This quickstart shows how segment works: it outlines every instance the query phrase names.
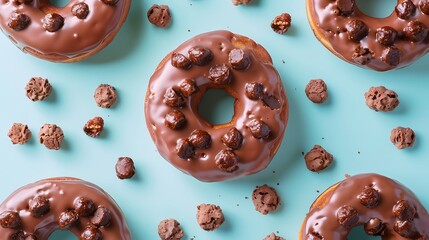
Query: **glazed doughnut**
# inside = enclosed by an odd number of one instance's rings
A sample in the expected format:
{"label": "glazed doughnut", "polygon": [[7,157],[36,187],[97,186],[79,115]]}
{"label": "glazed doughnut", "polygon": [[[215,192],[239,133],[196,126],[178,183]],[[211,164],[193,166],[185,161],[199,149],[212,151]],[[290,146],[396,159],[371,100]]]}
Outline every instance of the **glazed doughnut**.
{"label": "glazed doughnut", "polygon": [[74,62],[82,60],[100,51],[111,42],[125,21],[130,8],[131,0],[71,0],[63,7],[57,7],[52,5],[49,0],[0,0],[0,26],[2,30],[12,41],[21,50],[39,58],[55,62]]}
{"label": "glazed doughnut", "polygon": [[67,230],[73,233],[79,240],[130,240],[131,238],[127,223],[122,212],[119,207],[111,197],[99,187],[86,181],[74,178],[47,178],[20,188],[10,195],[0,206],[0,233],[1,239],[27,239],[48,240],[49,236],[57,230]]}
{"label": "glazed doughnut", "polygon": [[364,226],[365,231],[368,235],[379,236],[384,240],[409,239],[413,239],[424,240],[429,239],[429,215],[425,208],[411,191],[399,183],[389,178],[375,174],[363,174],[350,177],[336,184],[329,188],[318,197],[312,205],[308,214],[303,223],[298,240],[346,240],[348,235],[353,228],[359,226]]}
{"label": "glazed doughnut", "polygon": [[382,18],[376,18],[368,16],[360,11],[354,0],[306,0],[308,18],[315,35],[322,43],[327,48],[337,56],[348,62],[361,67],[381,71],[385,71],[400,68],[410,64],[425,54],[429,48],[428,30],[429,24],[429,0],[399,0],[396,7],[388,17]]}
{"label": "glazed doughnut", "polygon": [[[266,168],[275,154],[283,138],[288,118],[288,103],[282,82],[278,73],[272,64],[271,57],[263,47],[246,37],[223,30],[205,33],[194,37],[182,44],[163,59],[156,69],[150,80],[145,100],[145,111],[146,123],[152,138],[161,156],[182,171],[202,181],[221,181],[255,173]],[[234,98],[234,113],[231,122],[213,125],[202,118],[198,111],[202,97],[209,89],[222,89]]]}

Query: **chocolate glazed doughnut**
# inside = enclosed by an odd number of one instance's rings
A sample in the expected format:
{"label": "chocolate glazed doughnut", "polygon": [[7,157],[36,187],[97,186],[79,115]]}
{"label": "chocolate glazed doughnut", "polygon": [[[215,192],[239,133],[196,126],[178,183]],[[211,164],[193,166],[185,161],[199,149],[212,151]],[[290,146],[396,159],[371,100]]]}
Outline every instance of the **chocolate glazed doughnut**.
{"label": "chocolate glazed doughnut", "polygon": [[429,24],[429,0],[398,0],[398,4],[389,16],[385,18],[376,18],[368,16],[361,12],[356,5],[355,0],[306,0],[307,8],[307,15],[311,26],[317,38],[332,52],[339,57],[348,62],[361,67],[381,71],[385,71],[400,68],[408,65],[427,53],[429,46],[428,30]]}
{"label": "chocolate glazed doughnut", "polygon": [[361,174],[346,179],[334,185],[321,194],[310,207],[310,211],[303,223],[298,240],[345,240],[352,229],[357,226],[364,226],[365,231],[368,235],[379,236],[384,240],[409,239],[413,239],[424,240],[429,239],[429,216],[427,211],[411,191],[399,183],[393,180],[383,176],[375,174]]}
{"label": "chocolate glazed doughnut", "polygon": [[[215,31],[199,35],[183,43],[163,59],[150,79],[145,101],[145,111],[146,123],[151,136],[161,155],[178,169],[202,181],[221,181],[255,173],[267,167],[277,150],[283,138],[288,118],[288,103],[282,82],[272,63],[271,57],[264,48],[249,38],[226,31]],[[235,99],[233,117],[229,123],[213,125],[202,118],[198,112],[199,104],[205,92],[211,89],[222,89]]]}
{"label": "chocolate glazed doughnut", "polygon": [[15,45],[23,51],[40,58],[55,62],[74,62],[82,60],[98,52],[111,42],[125,21],[130,8],[131,0],[71,0],[68,4],[63,7],[57,7],[52,5],[49,0],[0,0],[0,26],[2,30],[12,41]]}
{"label": "chocolate glazed doughnut", "polygon": [[33,183],[20,188],[10,195],[0,206],[0,233],[1,239],[27,239],[48,240],[49,236],[58,229],[71,231],[79,240],[130,240],[131,238],[127,223],[122,212],[119,207],[115,202],[107,193],[97,186],[91,183],[75,178],[50,178]]}

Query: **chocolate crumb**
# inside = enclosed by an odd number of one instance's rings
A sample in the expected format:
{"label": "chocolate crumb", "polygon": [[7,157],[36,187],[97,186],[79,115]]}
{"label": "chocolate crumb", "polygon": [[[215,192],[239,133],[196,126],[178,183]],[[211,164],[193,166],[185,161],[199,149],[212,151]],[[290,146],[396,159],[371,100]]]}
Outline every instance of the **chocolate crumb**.
{"label": "chocolate crumb", "polygon": [[326,101],[328,97],[328,91],[326,83],[321,79],[314,79],[309,81],[309,82],[306,86],[305,91],[306,95],[308,98],[310,100],[314,103],[320,104]]}
{"label": "chocolate crumb", "polygon": [[177,220],[173,219],[165,219],[160,222],[158,226],[158,234],[161,240],[180,240],[184,235],[184,231],[181,229],[180,224]]}
{"label": "chocolate crumb", "polygon": [[224,220],[224,216],[222,210],[219,206],[212,204],[201,204],[197,206],[197,213],[196,215],[197,221],[199,225],[203,230],[208,231],[212,231],[218,228],[223,224]]}
{"label": "chocolate crumb", "polygon": [[34,77],[29,80],[25,87],[26,95],[31,101],[41,101],[47,98],[50,94],[52,90],[52,87],[48,80],[49,79],[38,77]]}
{"label": "chocolate crumb", "polygon": [[117,95],[116,90],[114,87],[107,84],[100,84],[96,89],[94,93],[94,99],[97,105],[98,106],[102,108],[109,108],[114,104],[116,103],[117,99]]}
{"label": "chocolate crumb", "polygon": [[260,212],[264,215],[268,214],[270,212],[275,211],[280,203],[280,199],[275,189],[271,187],[266,184],[262,185],[264,186],[257,186],[254,190],[252,194],[252,200],[256,211]]}
{"label": "chocolate crumb", "polygon": [[287,13],[281,13],[281,14],[275,17],[271,23],[271,27],[273,31],[279,34],[283,34],[286,33],[291,25],[291,20],[292,22],[291,15]]}
{"label": "chocolate crumb", "polygon": [[358,64],[362,65],[366,65],[370,63],[373,58],[374,53],[369,49],[368,48],[364,48],[360,46],[358,46],[352,55],[352,59]]}
{"label": "chocolate crumb", "polygon": [[120,179],[128,179],[134,176],[135,172],[135,168],[134,163],[132,159],[128,157],[119,157],[115,166],[116,172],[117,177]]}
{"label": "chocolate crumb", "polygon": [[84,125],[83,130],[87,136],[92,137],[94,138],[99,136],[103,130],[104,128],[104,122],[103,118],[97,116],[87,121],[88,122]]}
{"label": "chocolate crumb", "polygon": [[405,148],[412,147],[415,141],[415,135],[414,131],[410,128],[397,127],[397,128],[392,129],[390,137],[391,142],[399,149],[403,149]]}
{"label": "chocolate crumb", "polygon": [[39,142],[45,146],[47,148],[53,150],[58,150],[60,149],[64,139],[64,135],[62,129],[58,126],[54,124],[44,124],[41,128],[39,132]]}
{"label": "chocolate crumb", "polygon": [[398,95],[394,91],[387,89],[383,86],[379,86],[377,87],[372,87],[364,94],[367,106],[371,109],[377,111],[387,112],[392,111],[398,106],[400,102],[399,103]]}
{"label": "chocolate crumb", "polygon": [[13,144],[21,144],[21,145],[25,143],[30,139],[32,134],[30,130],[26,124],[16,123],[14,123],[10,129],[8,133],[8,136]]}
{"label": "chocolate crumb", "polygon": [[314,146],[310,151],[306,153],[304,157],[306,165],[309,170],[314,172],[318,172],[323,170],[329,166],[330,166],[333,160],[333,155],[328,152],[322,147],[319,145],[314,145]]}
{"label": "chocolate crumb", "polygon": [[232,0],[232,4],[235,6],[242,5],[246,5],[251,4],[252,0]]}
{"label": "chocolate crumb", "polygon": [[149,10],[148,9],[147,15],[149,22],[158,27],[163,28],[167,27],[170,23],[171,19],[171,16],[168,5],[161,5],[153,4]]}
{"label": "chocolate crumb", "polygon": [[285,240],[284,238],[276,235],[277,234],[272,233],[270,234],[263,239],[264,240]]}

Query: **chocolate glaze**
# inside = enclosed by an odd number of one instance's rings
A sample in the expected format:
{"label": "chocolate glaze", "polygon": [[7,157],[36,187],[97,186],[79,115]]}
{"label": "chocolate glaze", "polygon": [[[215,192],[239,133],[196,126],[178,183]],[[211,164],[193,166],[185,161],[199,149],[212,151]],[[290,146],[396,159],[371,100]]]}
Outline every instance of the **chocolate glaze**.
{"label": "chocolate glaze", "polygon": [[[9,210],[18,212],[22,220],[22,229],[25,234],[34,234],[38,240],[47,240],[52,233],[59,229],[58,218],[62,212],[73,209],[73,203],[76,198],[83,197],[93,200],[96,206],[102,206],[110,210],[111,216],[111,221],[108,227],[99,228],[103,235],[103,240],[129,240],[131,238],[127,223],[122,212],[119,207],[115,202],[107,193],[97,186],[93,184],[79,179],[69,178],[55,178],[42,180],[25,186],[20,188],[10,195],[0,206],[0,213]],[[50,209],[48,213],[42,217],[38,218],[32,216],[28,208],[29,201],[37,196],[42,196],[48,198],[50,203]],[[68,230],[76,235],[78,239],[85,228],[90,222],[90,217],[80,217],[77,224],[76,224]],[[5,239],[18,230],[10,229],[0,227],[0,235],[2,239]]]}
{"label": "chocolate glaze", "polygon": [[[267,167],[276,152],[284,134],[288,117],[288,105],[282,82],[267,52],[262,47],[251,40],[227,31],[215,31],[199,35],[185,42],[162,60],[150,80],[145,102],[145,112],[146,122],[151,136],[161,155],[178,169],[202,181],[221,181],[255,173]],[[234,107],[235,111],[232,120],[228,123],[220,125],[213,125],[204,120],[198,113],[198,107],[205,92],[213,88],[222,89],[235,98]],[[171,87],[179,88],[180,83],[187,78],[194,79],[198,90],[188,97],[184,97],[185,101],[185,106],[175,108],[184,113],[187,121],[186,125],[177,131],[165,126],[164,119],[167,113],[173,109],[163,102],[163,96],[167,89]],[[248,53],[251,62],[249,68],[242,70],[231,69],[232,80],[230,84],[216,84],[208,79],[209,70],[213,65],[228,64],[229,52],[235,48],[241,48]],[[222,171],[216,165],[215,156],[222,150],[227,149],[220,138],[234,127],[243,135],[243,141],[239,149],[233,150],[238,160],[238,168],[232,172]],[[196,129],[207,131],[210,135],[212,141],[209,149],[196,149],[195,157],[185,160],[179,157],[174,149],[178,140],[182,138],[186,138]],[[180,53],[188,57],[188,49],[195,46],[201,46],[209,48],[213,53],[213,58],[208,65],[200,66],[194,65],[188,70],[173,67],[170,60],[173,52]],[[278,101],[278,106],[272,109],[260,99],[252,100],[245,95],[245,85],[250,82],[257,82],[263,84],[266,95],[275,97]],[[262,120],[272,129],[268,138],[258,139],[253,136],[246,126],[253,119]]]}
{"label": "chocolate glaze", "polygon": [[[119,0],[114,6],[103,3],[101,0],[72,0],[63,8],[52,6],[48,0],[34,0],[30,3],[20,4],[12,0],[0,0],[0,25],[1,29],[12,41],[16,46],[25,52],[31,53],[35,52],[51,58],[74,58],[86,54],[90,52],[99,46],[107,39],[116,33],[122,23],[123,16],[128,14],[131,2],[131,0]],[[42,20],[47,13],[56,13],[60,15],[64,18],[64,24],[61,29],[55,32],[48,32],[43,28]],[[9,27],[7,24],[11,15],[14,11],[27,14],[31,20],[29,26],[22,30],[16,31]],[[73,5],[84,1],[89,6],[89,13],[84,20],[73,15],[71,10]]]}
{"label": "chocolate glaze", "polygon": [[[352,7],[352,13],[348,15],[341,14],[337,6],[337,1],[327,0],[307,0],[307,12],[312,27],[315,34],[328,49],[332,49],[336,55],[348,62],[361,67],[373,69],[379,71],[384,71],[404,67],[410,64],[427,53],[429,49],[429,38],[427,35],[422,42],[413,42],[400,37],[394,42],[394,46],[401,51],[399,65],[390,65],[382,60],[383,52],[388,47],[376,41],[376,33],[377,29],[388,26],[396,30],[401,35],[402,30],[406,27],[409,22],[417,20],[424,24],[429,29],[429,15],[423,14],[419,7],[420,0],[412,0],[417,9],[411,17],[405,20],[398,17],[394,8],[389,16],[385,18],[377,18],[368,16],[361,12],[355,3]],[[357,42],[348,39],[346,26],[349,21],[358,19],[362,21],[369,27],[369,34],[361,40]],[[368,64],[364,65],[355,62],[352,58],[354,51],[359,45],[373,52],[373,58]],[[346,2],[354,2],[354,0],[350,0]],[[398,0],[398,4],[403,1]]]}
{"label": "chocolate glaze", "polygon": [[[323,239],[336,240],[345,240],[351,230],[339,225],[336,215],[338,209],[345,205],[350,206],[357,210],[359,217],[358,222],[356,226],[362,226],[373,218],[377,218],[385,224],[384,234],[380,238],[384,240],[405,239],[393,230],[395,218],[392,212],[393,207],[399,200],[405,200],[415,207],[417,214],[413,221],[417,230],[424,239],[429,238],[429,217],[428,213],[424,207],[417,199],[415,195],[408,189],[399,183],[393,180],[383,176],[375,174],[362,174],[350,177],[335,185],[314,202],[304,222],[300,235],[301,239],[307,239],[307,234],[319,234]],[[378,206],[371,209],[362,205],[358,196],[364,188],[370,186],[379,191],[381,199]]]}

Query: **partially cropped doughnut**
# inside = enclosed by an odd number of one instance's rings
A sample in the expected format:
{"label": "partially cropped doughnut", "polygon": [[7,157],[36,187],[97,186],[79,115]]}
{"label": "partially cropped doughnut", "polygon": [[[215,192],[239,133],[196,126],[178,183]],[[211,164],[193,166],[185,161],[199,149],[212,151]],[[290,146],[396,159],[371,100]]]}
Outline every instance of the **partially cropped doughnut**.
{"label": "partially cropped doughnut", "polygon": [[[246,37],[226,31],[214,31],[195,36],[178,47],[163,59],[150,79],[145,101],[145,110],[146,124],[160,154],[178,169],[202,181],[221,181],[255,173],[266,168],[277,151],[284,134],[288,118],[288,103],[282,82],[278,73],[272,64],[271,57],[263,47]],[[233,116],[230,122],[223,124],[211,124],[201,117],[198,112],[200,102],[205,93],[211,89],[222,89],[235,99]]]}
{"label": "partially cropped doughnut", "polygon": [[121,210],[114,200],[104,191],[99,187],[86,181],[74,178],[49,178],[21,187],[4,200],[0,207],[0,233],[1,239],[27,239],[48,240],[50,235],[57,230],[67,230],[71,232],[80,240],[130,240],[131,238],[126,220]]}
{"label": "partially cropped doughnut", "polygon": [[55,62],[74,62],[82,60],[98,52],[111,42],[125,21],[127,17],[131,4],[131,0],[71,0],[63,7],[59,7],[53,6],[49,0],[2,0],[0,3],[0,25],[1,29],[10,39],[15,45],[23,51],[42,59]]}
{"label": "partially cropped doughnut", "polygon": [[310,24],[316,36],[322,43],[326,47],[337,56],[350,63],[358,66],[379,71],[385,71],[400,68],[410,64],[425,54],[429,49],[428,35],[429,19],[429,0],[398,0],[397,5],[389,16],[384,18],[377,18],[368,16],[361,12],[356,4],[355,0],[306,0],[307,8],[307,13]]}
{"label": "partially cropped doughnut", "polygon": [[429,239],[429,214],[425,208],[411,191],[396,181],[386,177],[375,174],[363,174],[350,177],[330,187],[318,197],[312,205],[308,214],[303,223],[298,240],[346,240],[351,230],[358,226],[363,226],[366,233],[372,236],[380,236],[382,240],[413,239],[424,240]]}

